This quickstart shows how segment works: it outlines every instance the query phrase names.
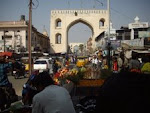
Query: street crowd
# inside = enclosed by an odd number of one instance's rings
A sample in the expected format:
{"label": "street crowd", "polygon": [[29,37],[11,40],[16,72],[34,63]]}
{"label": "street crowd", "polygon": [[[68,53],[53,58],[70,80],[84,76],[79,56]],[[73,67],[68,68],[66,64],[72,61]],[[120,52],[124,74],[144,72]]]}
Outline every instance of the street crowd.
{"label": "street crowd", "polygon": [[[150,63],[150,57],[146,56],[142,56],[141,62],[138,58],[138,54],[132,54],[132,58],[130,59],[125,58],[123,52],[118,55],[111,57],[111,65],[109,68],[107,57],[103,55],[101,51],[96,54],[89,57],[89,63],[91,63],[93,69],[97,69],[101,70],[105,69],[109,69],[113,72],[111,77],[108,78],[102,86],[97,99],[97,105],[95,113],[99,113],[101,110],[101,113],[121,112],[124,113],[132,113],[136,111],[141,113],[143,109],[150,111],[150,110],[146,108],[150,105],[148,101],[150,102]],[[69,93],[66,88],[56,85],[52,77],[46,72],[41,72],[35,71],[29,78],[24,87],[22,101],[26,104],[32,104],[32,113],[75,113],[75,109]],[[0,59],[0,112],[10,107],[12,103],[18,100],[18,96],[16,95],[15,90],[9,80],[7,76],[9,69],[11,69],[14,63],[14,59],[12,60],[5,56],[1,56]],[[76,63],[77,61],[76,57],[72,57],[66,56],[68,57],[64,57],[60,64],[61,66],[58,65],[58,61],[54,61],[54,74],[63,66],[69,65],[71,61],[71,63]],[[29,87],[34,92],[26,93],[26,92]],[[30,96],[30,102],[26,103],[26,99],[29,99]],[[105,108],[108,107],[108,109]]]}
{"label": "street crowd", "polygon": [[92,59],[91,57],[90,60],[95,68],[96,67],[97,67],[101,69],[106,69],[110,68],[110,70],[111,70],[115,73],[120,73],[118,72],[123,71],[136,72],[141,73],[150,74],[150,59],[149,55],[146,55],[146,54],[142,56],[140,56],[136,53],[132,53],[132,57],[130,59],[126,58],[123,52],[121,52],[117,55],[111,56],[110,66],[109,68],[108,61],[108,57],[104,56],[100,51],[100,56],[99,54],[95,55],[94,54]]}

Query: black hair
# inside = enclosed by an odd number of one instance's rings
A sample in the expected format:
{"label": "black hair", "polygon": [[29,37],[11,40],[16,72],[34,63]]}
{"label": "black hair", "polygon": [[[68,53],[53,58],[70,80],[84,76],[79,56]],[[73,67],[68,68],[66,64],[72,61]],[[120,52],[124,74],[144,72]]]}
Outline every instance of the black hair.
{"label": "black hair", "polygon": [[123,71],[125,72],[115,73],[114,73],[106,79],[104,83],[101,87],[99,91],[99,96],[97,97],[96,106],[96,112],[93,113],[96,113],[136,113],[142,113],[144,109],[144,111],[148,111],[150,112],[149,108],[150,104],[150,76],[147,74],[137,73],[133,72],[129,72]]}
{"label": "black hair", "polygon": [[45,72],[42,72],[35,76],[34,80],[33,81],[33,86],[38,87],[36,86],[41,86],[45,87],[51,85],[55,84],[54,83],[53,79],[52,78],[48,72],[47,71],[43,71]]}
{"label": "black hair", "polygon": [[147,63],[145,62],[149,62],[149,58],[145,56],[143,57],[142,58],[142,62]]}

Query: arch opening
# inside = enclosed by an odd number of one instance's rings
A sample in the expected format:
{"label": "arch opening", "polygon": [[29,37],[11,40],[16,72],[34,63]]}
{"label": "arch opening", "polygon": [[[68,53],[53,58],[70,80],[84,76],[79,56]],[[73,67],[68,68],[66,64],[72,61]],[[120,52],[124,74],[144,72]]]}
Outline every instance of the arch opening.
{"label": "arch opening", "polygon": [[55,24],[57,25],[55,25],[57,29],[59,27],[60,29],[62,22],[60,21],[62,20],[58,18],[58,20],[57,18]]}
{"label": "arch opening", "polygon": [[67,28],[66,33],[67,31],[67,38],[66,36],[68,43],[77,42],[75,43],[79,42],[82,43],[80,42],[85,43],[86,43],[86,42],[89,38],[93,36],[93,28],[89,23],[82,19],[77,19],[79,20],[76,20],[70,23],[68,27]]}
{"label": "arch opening", "polygon": [[105,19],[103,18],[99,20],[99,27],[104,27],[105,23]]}
{"label": "arch opening", "polygon": [[61,44],[61,40],[62,40],[61,34],[56,34],[55,43],[56,44]]}

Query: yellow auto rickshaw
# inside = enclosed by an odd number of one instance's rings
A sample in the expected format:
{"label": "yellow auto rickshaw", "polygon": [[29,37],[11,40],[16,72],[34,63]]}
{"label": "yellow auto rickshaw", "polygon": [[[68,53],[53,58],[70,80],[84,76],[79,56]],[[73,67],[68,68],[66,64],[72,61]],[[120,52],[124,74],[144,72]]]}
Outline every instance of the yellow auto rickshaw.
{"label": "yellow auto rickshaw", "polygon": [[25,66],[25,72],[28,72],[29,70],[29,58],[27,57],[22,57],[21,60],[22,64],[23,62]]}

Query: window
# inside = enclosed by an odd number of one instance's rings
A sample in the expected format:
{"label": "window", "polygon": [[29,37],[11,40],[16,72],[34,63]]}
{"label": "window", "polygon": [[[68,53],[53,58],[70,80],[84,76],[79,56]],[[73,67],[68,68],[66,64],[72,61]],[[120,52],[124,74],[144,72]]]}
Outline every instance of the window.
{"label": "window", "polygon": [[134,29],[134,39],[137,39],[138,37],[138,30],[136,29]]}
{"label": "window", "polygon": [[103,27],[105,22],[105,19],[101,18],[103,19],[100,19],[99,23],[99,27]]}
{"label": "window", "polygon": [[125,33],[125,40],[130,40],[130,33],[131,32],[127,31]]}
{"label": "window", "polygon": [[61,44],[61,34],[57,34],[56,37],[56,44]]}
{"label": "window", "polygon": [[56,22],[56,28],[59,27],[61,27],[61,19],[57,19]]}
{"label": "window", "polygon": [[37,61],[33,64],[47,64],[47,62],[45,61],[40,60],[42,61]]}

